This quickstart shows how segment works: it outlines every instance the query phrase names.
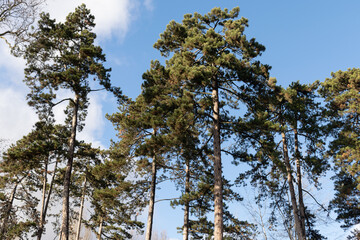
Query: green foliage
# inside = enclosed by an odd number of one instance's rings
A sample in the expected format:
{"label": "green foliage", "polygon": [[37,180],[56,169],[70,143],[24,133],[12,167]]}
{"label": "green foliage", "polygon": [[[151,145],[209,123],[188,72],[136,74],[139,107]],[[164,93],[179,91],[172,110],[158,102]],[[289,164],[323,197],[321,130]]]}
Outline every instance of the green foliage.
{"label": "green foliage", "polygon": [[102,224],[102,238],[107,239],[127,239],[131,238],[130,230],[134,230],[141,231],[144,225],[140,222],[136,220],[136,214],[138,214],[142,207],[142,200],[137,192],[137,190],[126,177],[130,172],[125,163],[116,159],[108,159],[108,153],[102,152],[93,157],[100,159],[95,165],[88,165],[86,175],[89,183],[88,190],[88,198],[90,202],[92,211],[90,219],[85,221],[87,227],[90,227],[95,233],[101,222]]}
{"label": "green foliage", "polygon": [[[308,85],[297,82],[291,83],[287,89],[277,86],[275,79],[269,79],[269,89],[260,96],[258,102],[247,112],[243,118],[239,118],[238,123],[233,130],[237,133],[237,144],[233,146],[232,154],[235,158],[235,163],[246,162],[251,169],[239,175],[237,182],[245,184],[249,178],[252,185],[260,189],[259,194],[255,197],[259,205],[264,198],[269,198],[273,201],[269,204],[273,210],[271,223],[274,224],[282,218],[276,217],[278,212],[282,215],[289,214],[288,219],[284,219],[283,225],[292,228],[293,224],[286,221],[294,218],[292,213],[287,211],[289,202],[282,196],[288,192],[290,187],[286,184],[290,174],[298,186],[297,194],[303,191],[299,181],[306,179],[317,187],[321,186],[318,179],[330,168],[327,159],[323,157],[325,149],[325,131],[323,126],[324,120],[320,104],[317,100],[316,91],[319,85],[318,81]],[[304,218],[308,236],[317,236],[312,224],[312,214],[306,211]],[[300,202],[304,202],[301,195],[297,195],[296,213],[301,207]],[[288,149],[286,153],[281,139],[284,139]],[[288,167],[285,155],[289,154],[290,159]]]}
{"label": "green foliage", "polygon": [[[74,12],[69,14],[64,23],[57,23],[47,14],[41,14],[38,24],[40,29],[33,34],[34,40],[28,45],[24,57],[27,62],[27,66],[25,70],[25,82],[32,91],[28,96],[29,104],[35,107],[40,115],[49,112],[48,108],[55,105],[56,92],[60,89],[68,89],[80,96],[80,108],[86,111],[88,103],[88,93],[92,90],[89,78],[92,77],[99,82],[99,84],[119,97],[122,95],[119,89],[111,86],[109,73],[111,69],[105,68],[103,64],[106,60],[101,48],[93,44],[97,35],[91,31],[95,25],[94,18],[85,5],[81,5]],[[74,108],[72,106],[70,100],[70,108]]]}
{"label": "green foliage", "polygon": [[[250,107],[257,101],[257,95],[266,88],[266,80],[270,67],[254,60],[266,49],[254,39],[248,40],[244,32],[248,24],[247,19],[243,18],[237,19],[239,14],[239,7],[230,11],[226,9],[214,8],[208,14],[202,15],[197,13],[185,15],[182,23],[171,21],[154,46],[166,57],[170,57],[166,63],[166,68],[169,72],[166,86],[175,85],[184,93],[192,94],[193,103],[192,109],[186,110],[195,115],[189,122],[191,128],[195,129],[195,135],[188,132],[187,136],[195,136],[196,141],[202,142],[206,147],[203,153],[198,154],[189,159],[191,168],[197,168],[198,159],[208,162],[205,166],[211,164],[210,159],[214,161],[216,169],[221,168],[221,147],[219,142],[224,142],[231,137],[231,126],[234,118],[230,113],[231,109],[239,110],[241,104]],[[210,171],[217,180],[213,184],[217,185],[217,189],[222,189],[221,177],[218,172]],[[208,158],[201,158],[202,154],[211,156]],[[220,111],[214,108],[219,103]],[[184,152],[189,150],[181,145]],[[214,144],[209,142],[213,137]],[[225,195],[225,189],[220,195]],[[214,194],[218,200],[219,194]]]}
{"label": "green foliage", "polygon": [[[40,200],[35,194],[42,191],[44,176],[50,175],[49,166],[64,159],[64,152],[66,152],[66,142],[68,137],[66,129],[59,125],[55,125],[40,121],[36,123],[35,129],[11,146],[4,154],[3,160],[0,164],[1,176],[1,187],[4,191],[1,199],[3,227],[7,226],[4,234],[9,238],[22,237],[23,235],[32,231],[33,233],[38,230],[39,222],[39,214],[37,207]],[[52,175],[57,174],[52,171]],[[15,204],[14,199],[17,199]]]}
{"label": "green foliage", "polygon": [[327,116],[329,123],[330,132],[334,138],[330,145],[329,155],[333,158],[337,175],[334,177],[335,183],[336,196],[331,205],[338,214],[338,219],[345,222],[344,227],[348,227],[359,222],[360,216],[360,166],[359,162],[360,156],[360,144],[359,137],[360,131],[359,127],[360,97],[359,91],[360,75],[360,69],[355,68],[345,71],[340,71],[331,74],[331,78],[326,79],[322,84],[321,93],[327,103]]}

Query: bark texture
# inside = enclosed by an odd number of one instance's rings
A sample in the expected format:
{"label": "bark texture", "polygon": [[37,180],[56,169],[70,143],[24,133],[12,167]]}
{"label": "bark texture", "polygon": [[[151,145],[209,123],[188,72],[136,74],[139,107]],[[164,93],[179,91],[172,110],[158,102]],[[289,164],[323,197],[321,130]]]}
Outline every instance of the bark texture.
{"label": "bark texture", "polygon": [[223,197],[222,174],[221,150],[220,133],[220,117],[219,112],[220,108],[219,103],[218,88],[217,81],[213,80],[212,86],[213,88],[212,93],[213,107],[213,111],[214,143],[214,185],[214,215],[215,213],[214,222],[214,240],[223,240]]}
{"label": "bark texture", "polygon": [[147,226],[145,238],[147,240],[151,240],[152,230],[153,220],[154,208],[155,200],[156,182],[157,170],[156,161],[156,157],[153,158],[152,167],[152,177],[150,189],[149,212],[148,210],[148,213]]}
{"label": "bark texture", "polygon": [[101,218],[99,227],[98,236],[98,240],[101,240],[102,231],[103,225],[103,219]]}

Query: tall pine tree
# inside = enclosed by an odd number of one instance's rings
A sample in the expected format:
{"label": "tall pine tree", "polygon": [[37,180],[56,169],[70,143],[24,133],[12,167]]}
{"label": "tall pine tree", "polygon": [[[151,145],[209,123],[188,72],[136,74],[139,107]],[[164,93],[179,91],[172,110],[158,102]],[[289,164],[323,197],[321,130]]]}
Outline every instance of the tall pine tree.
{"label": "tall pine tree", "polygon": [[71,134],[68,145],[67,164],[64,178],[62,219],[61,236],[61,240],[68,240],[69,236],[69,191],[75,150],[76,134],[81,128],[86,115],[87,108],[89,104],[88,94],[93,90],[90,86],[89,78],[93,77],[102,87],[119,95],[119,89],[112,87],[110,83],[109,73],[110,69],[104,68],[105,56],[99,46],[94,45],[94,41],[97,36],[91,31],[95,25],[93,17],[85,5],[81,5],[74,12],[69,14],[64,23],[57,23],[47,14],[42,14],[39,23],[39,29],[33,35],[34,40],[28,45],[24,56],[27,62],[26,75],[25,82],[31,90],[28,96],[29,104],[41,112],[46,104],[52,107],[55,107],[56,92],[61,89],[71,91],[74,97],[60,100],[59,102],[68,101],[69,103],[66,113]]}
{"label": "tall pine tree", "polygon": [[330,144],[329,155],[333,158],[336,172],[335,181],[335,197],[330,205],[334,208],[338,215],[337,220],[344,220],[344,227],[349,227],[360,222],[360,166],[359,162],[360,156],[360,124],[359,120],[360,104],[360,69],[354,68],[346,71],[339,71],[331,74],[331,78],[327,78],[322,84],[320,91],[321,95],[324,97],[327,104],[327,112],[326,116],[329,123],[329,132],[334,139]]}
{"label": "tall pine tree", "polygon": [[248,104],[251,96],[260,91],[263,87],[269,67],[253,60],[266,49],[254,39],[247,40],[244,31],[249,24],[246,18],[237,19],[239,12],[239,7],[229,11],[227,9],[213,8],[210,13],[203,15],[197,13],[185,15],[182,23],[171,21],[154,46],[166,57],[172,56],[167,62],[167,67],[170,72],[170,81],[179,82],[180,86],[195,94],[196,104],[205,110],[203,115],[213,136],[213,146],[214,192],[214,213],[215,217],[214,228],[214,234],[215,240],[223,239],[223,186],[222,177],[221,144],[226,138],[226,123],[229,117],[225,115],[226,109],[238,109],[240,103]]}

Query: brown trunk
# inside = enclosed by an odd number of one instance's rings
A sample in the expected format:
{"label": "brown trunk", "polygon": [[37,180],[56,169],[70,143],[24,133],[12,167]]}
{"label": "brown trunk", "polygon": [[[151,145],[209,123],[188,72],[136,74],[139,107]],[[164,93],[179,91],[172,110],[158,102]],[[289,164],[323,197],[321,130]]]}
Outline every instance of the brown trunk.
{"label": "brown trunk", "polygon": [[213,90],[212,91],[213,109],[214,139],[214,199],[214,240],[223,240],[223,205],[222,172],[221,153],[220,130],[220,120],[219,109],[220,111],[219,103],[218,88],[217,81],[213,80],[212,86]]}
{"label": "brown trunk", "polygon": [[79,99],[79,95],[75,94],[74,100],[73,104],[74,104],[73,110],[72,123],[71,132],[71,136],[69,140],[69,144],[68,159],[67,165],[65,170],[64,183],[64,187],[62,195],[63,200],[62,213],[61,237],[60,239],[63,240],[69,240],[69,195],[71,176],[73,162],[75,146],[77,126],[78,116]]}
{"label": "brown trunk", "polygon": [[183,240],[188,240],[189,238],[189,201],[188,196],[190,192],[190,166],[189,168],[190,161],[188,160],[186,160],[186,166],[185,191],[186,200],[185,201],[184,217],[183,236]]}
{"label": "brown trunk", "polygon": [[288,150],[287,145],[286,136],[284,131],[281,132],[282,137],[283,149],[285,168],[286,166],[287,180],[289,186],[290,196],[293,211],[295,223],[295,230],[299,240],[303,240],[305,239],[302,234],[301,227],[301,225],[298,212],[299,214],[296,198],[293,182],[293,180],[292,171],[288,154]]}
{"label": "brown trunk", "polygon": [[299,208],[300,220],[302,236],[306,237],[305,222],[305,209],[303,199],[302,183],[301,164],[300,158],[299,145],[298,138],[297,123],[294,129],[294,136],[295,154],[296,160],[297,174],[298,190]]}
{"label": "brown trunk", "polygon": [[84,180],[82,193],[80,206],[79,213],[78,223],[76,235],[76,240],[79,240],[80,238],[81,224],[83,212],[85,196],[86,194],[86,188],[87,178],[85,174],[85,178]]}
{"label": "brown trunk", "polygon": [[[154,155],[152,163],[152,177],[150,189],[149,212],[148,210],[148,213],[147,226],[145,238],[147,240],[151,240],[152,231],[153,219],[154,209],[155,199],[156,181],[157,167],[156,160],[156,156]],[[154,134],[155,136],[156,132],[154,129]]]}
{"label": "brown trunk", "polygon": [[45,221],[46,219],[46,215],[50,199],[51,194],[52,192],[54,181],[55,176],[57,168],[58,162],[57,160],[55,163],[55,165],[52,178],[50,184],[48,192],[46,199],[46,201],[43,207],[43,211],[41,215],[40,214],[41,219],[40,224],[39,231],[37,239],[40,240],[41,240],[44,228]]}
{"label": "brown trunk", "polygon": [[98,240],[101,240],[102,230],[103,223],[103,219],[101,218],[99,227],[98,236]]}

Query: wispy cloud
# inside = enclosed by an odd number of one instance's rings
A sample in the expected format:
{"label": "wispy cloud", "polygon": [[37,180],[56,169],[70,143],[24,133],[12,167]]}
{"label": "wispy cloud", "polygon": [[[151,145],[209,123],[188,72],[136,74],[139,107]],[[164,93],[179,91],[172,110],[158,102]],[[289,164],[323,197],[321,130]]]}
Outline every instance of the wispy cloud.
{"label": "wispy cloud", "polygon": [[48,0],[48,3],[46,9],[44,10],[49,12],[51,17],[55,18],[59,21],[64,21],[68,13],[74,11],[75,8],[83,3],[85,3],[95,17],[95,22],[96,24],[95,31],[101,39],[106,39],[112,37],[120,38],[121,39],[125,36],[134,17],[136,10],[137,5],[137,1],[125,0],[108,0],[104,1],[94,0]]}
{"label": "wispy cloud", "polygon": [[144,0],[144,5],[147,10],[152,11],[154,10],[154,7],[153,0]]}

